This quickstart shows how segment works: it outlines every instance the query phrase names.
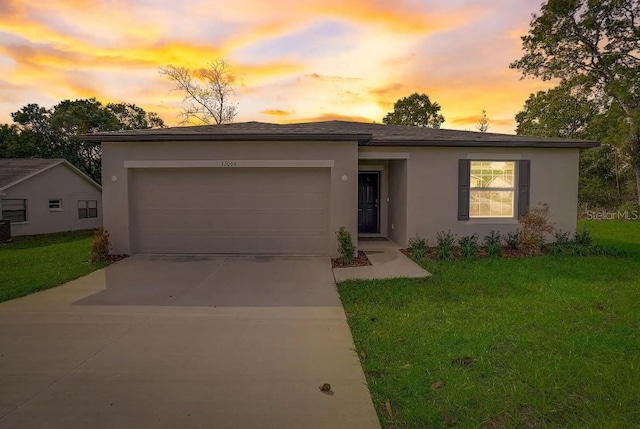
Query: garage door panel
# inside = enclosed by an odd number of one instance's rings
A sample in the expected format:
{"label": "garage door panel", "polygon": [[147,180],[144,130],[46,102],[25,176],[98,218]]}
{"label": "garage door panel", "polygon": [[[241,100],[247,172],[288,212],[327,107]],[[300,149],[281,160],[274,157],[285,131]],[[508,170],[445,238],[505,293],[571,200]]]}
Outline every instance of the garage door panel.
{"label": "garage door panel", "polygon": [[218,228],[223,230],[227,229],[227,225],[234,224],[234,230],[250,230],[257,234],[261,230],[273,229],[277,231],[292,230],[290,231],[301,230],[307,231],[315,229],[326,232],[326,212],[311,213],[298,211],[293,213],[289,212],[261,213],[259,217],[253,212],[227,212],[223,213],[202,211],[158,211],[142,211],[141,214],[144,219],[144,225],[141,229],[148,230],[154,229],[158,230],[169,229],[169,225],[177,225],[174,229],[185,231],[195,227],[201,230],[209,230]]}
{"label": "garage door panel", "polygon": [[210,190],[209,181],[215,176],[216,188],[227,192],[238,191],[254,191],[257,177],[262,181],[262,189],[288,192],[300,190],[296,183],[286,182],[277,184],[278,180],[284,177],[305,177],[305,188],[322,190],[326,189],[324,175],[313,177],[311,172],[321,172],[328,173],[328,169],[314,168],[290,168],[286,169],[270,168],[248,168],[226,169],[215,168],[181,169],[176,168],[168,169],[157,168],[159,169],[138,169],[135,174],[153,178],[153,182],[140,183],[141,188],[147,185],[147,189],[153,190],[156,184],[169,188],[173,187],[180,189],[191,187],[200,192]]}
{"label": "garage door panel", "polygon": [[144,253],[271,253],[326,254],[328,242],[329,169],[243,169],[135,169],[131,204],[133,213],[136,251]]}
{"label": "garage door panel", "polygon": [[272,190],[266,190],[262,192],[226,193],[210,191],[199,193],[191,188],[187,191],[175,188],[166,190],[167,195],[159,195],[151,191],[140,190],[140,197],[137,201],[138,206],[147,210],[170,210],[167,205],[184,210],[196,210],[201,209],[206,199],[207,210],[217,209],[221,211],[242,210],[254,210],[258,207],[263,207],[266,212],[272,207],[284,210],[298,210],[302,211],[315,210],[326,211],[326,192],[291,192],[287,193],[281,192],[276,193]]}
{"label": "garage door panel", "polygon": [[284,238],[280,236],[268,237],[261,237],[239,236],[228,237],[220,236],[213,242],[208,238],[201,235],[195,235],[191,236],[182,234],[169,241],[166,237],[156,236],[151,236],[147,238],[146,245],[152,248],[163,248],[162,253],[213,253],[234,254],[257,253],[268,253],[279,254],[283,252],[280,250],[286,246],[296,248],[320,247],[324,246],[326,238],[324,237],[311,238],[307,237],[292,237]]}

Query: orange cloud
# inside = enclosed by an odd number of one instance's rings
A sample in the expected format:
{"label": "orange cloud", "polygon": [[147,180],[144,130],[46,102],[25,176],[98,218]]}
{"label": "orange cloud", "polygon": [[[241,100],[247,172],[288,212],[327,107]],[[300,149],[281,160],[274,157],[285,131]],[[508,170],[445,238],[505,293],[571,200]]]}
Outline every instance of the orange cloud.
{"label": "orange cloud", "polygon": [[340,120],[345,121],[349,121],[370,123],[375,122],[370,118],[361,116],[347,115],[336,113],[325,113],[320,115],[312,117],[300,118],[288,120],[282,123],[300,123],[322,121]]}
{"label": "orange cloud", "polygon": [[349,82],[360,81],[363,79],[361,78],[350,77],[336,76],[326,75],[322,75],[318,73],[312,73],[308,74],[305,74],[304,77],[314,79],[321,81],[342,82]]}
{"label": "orange cloud", "polygon": [[225,45],[230,51],[253,43],[259,41],[283,35],[301,26],[303,24],[298,20],[292,20],[278,19],[264,24],[259,24],[250,26],[244,31],[235,34],[225,41]]}
{"label": "orange cloud", "polygon": [[305,7],[313,14],[319,14],[342,18],[351,21],[361,23],[365,22],[379,24],[394,32],[401,33],[416,33],[423,34],[450,29],[460,26],[480,16],[482,8],[470,7],[450,13],[430,13],[420,12],[409,6],[403,8],[396,2],[386,2],[382,4],[369,0],[351,0],[347,2],[340,0],[325,0],[321,2],[311,2],[305,3]]}
{"label": "orange cloud", "polygon": [[[482,115],[470,115],[472,116],[459,117],[455,117],[446,121],[453,124],[460,125],[478,124],[481,119],[482,119]],[[507,126],[515,124],[515,119],[509,119],[491,118],[489,114],[487,117],[489,125]]]}
{"label": "orange cloud", "polygon": [[295,73],[305,68],[304,64],[292,61],[284,60],[277,60],[255,64],[240,64],[237,66],[237,70],[241,70],[240,75],[245,80],[251,81],[262,78],[276,77]]}
{"label": "orange cloud", "polygon": [[[154,43],[163,33],[164,29],[160,25],[139,20],[131,14],[128,6],[117,0],[108,3],[83,1],[84,0],[54,0],[43,2],[16,2],[0,15],[0,31],[18,35],[32,43],[43,43],[58,46],[72,47],[76,51],[90,53],[99,45],[112,46],[114,37],[120,39],[122,45],[137,42]],[[47,23],[46,19],[34,20],[33,16],[34,12],[43,16],[52,15],[65,20],[67,25],[64,32]],[[100,43],[90,44],[88,40],[99,40]],[[112,30],[117,26],[117,31]]]}
{"label": "orange cloud", "polygon": [[[114,67],[130,68],[155,67],[168,64],[180,64],[191,68],[203,65],[203,59],[217,58],[222,54],[220,50],[209,45],[186,44],[173,42],[151,46],[116,48],[94,48],[90,50],[78,49],[66,49],[58,48],[52,45],[36,44],[6,45],[0,45],[0,53],[15,59],[18,65],[51,66],[74,69],[80,67],[89,67],[97,69],[110,69]],[[82,47],[73,45],[74,48]]]}
{"label": "orange cloud", "polygon": [[398,99],[405,97],[416,91],[416,88],[403,83],[392,83],[385,86],[372,89],[369,92],[373,97],[379,106],[388,111],[392,110],[393,106]]}
{"label": "orange cloud", "polygon": [[406,84],[400,83],[393,83],[383,87],[375,88],[370,90],[371,94],[376,96],[401,98],[403,96],[409,95],[409,90]]}
{"label": "orange cloud", "polygon": [[273,116],[278,116],[282,117],[284,116],[288,116],[292,113],[291,112],[283,110],[275,109],[267,109],[260,112],[260,113]]}

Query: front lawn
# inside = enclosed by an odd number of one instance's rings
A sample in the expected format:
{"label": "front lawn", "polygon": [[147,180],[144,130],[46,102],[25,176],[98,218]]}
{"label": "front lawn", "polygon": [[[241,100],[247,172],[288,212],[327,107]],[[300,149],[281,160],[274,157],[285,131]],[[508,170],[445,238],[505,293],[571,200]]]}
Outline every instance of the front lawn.
{"label": "front lawn", "polygon": [[16,298],[59,285],[87,274],[105,265],[90,263],[93,231],[72,232],[37,236],[15,237],[12,243],[0,244],[0,302]]}
{"label": "front lawn", "polygon": [[378,414],[384,428],[486,427],[492,428],[563,427],[637,427],[640,415],[640,222],[605,222],[585,221],[596,243],[625,250],[629,256],[622,258],[595,256],[544,256],[532,258],[442,262],[426,261],[424,267],[435,275],[420,280],[352,281],[341,283],[338,287]]}

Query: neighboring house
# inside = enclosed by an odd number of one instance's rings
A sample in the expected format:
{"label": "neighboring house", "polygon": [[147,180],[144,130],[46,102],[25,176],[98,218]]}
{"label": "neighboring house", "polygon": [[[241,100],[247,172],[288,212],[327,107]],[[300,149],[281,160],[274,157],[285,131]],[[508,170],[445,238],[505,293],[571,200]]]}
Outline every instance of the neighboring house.
{"label": "neighboring house", "polygon": [[417,234],[434,244],[437,232],[450,230],[460,236],[477,233],[481,236],[494,229],[504,233],[517,229],[518,217],[540,201],[549,204],[552,221],[566,232],[576,228],[579,149],[599,145],[591,141],[531,137],[337,121],[282,125],[251,122],[222,125],[99,133],[87,136],[90,140],[102,142],[104,220],[116,253],[221,253],[320,254],[337,255],[336,230],[345,225],[357,242],[358,236],[369,235],[386,237],[405,247],[409,238]]}
{"label": "neighboring house", "polygon": [[102,226],[102,217],[101,186],[63,159],[0,159],[0,218],[11,221],[12,236],[39,234],[86,229],[98,228]]}

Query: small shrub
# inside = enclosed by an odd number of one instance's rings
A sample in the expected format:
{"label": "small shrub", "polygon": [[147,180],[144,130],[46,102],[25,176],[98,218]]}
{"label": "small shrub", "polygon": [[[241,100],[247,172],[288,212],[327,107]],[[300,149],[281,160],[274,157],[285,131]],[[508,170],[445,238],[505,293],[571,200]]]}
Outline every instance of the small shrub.
{"label": "small shrub", "polygon": [[502,238],[501,234],[497,231],[491,230],[488,235],[487,234],[484,238],[484,242],[485,246],[493,245],[497,245],[500,246],[502,239]]}
{"label": "small shrub", "polygon": [[436,237],[437,241],[437,258],[442,261],[449,260],[453,258],[454,245],[456,240],[455,235],[449,231],[447,232],[438,232]]}
{"label": "small shrub", "polygon": [[95,230],[94,237],[92,243],[91,263],[104,263],[108,261],[111,250],[111,246],[109,238],[109,233],[102,228]]}
{"label": "small shrub", "polygon": [[570,254],[576,256],[588,256],[591,252],[590,246],[586,246],[574,243],[574,244],[569,247],[570,251]]}
{"label": "small shrub", "polygon": [[411,252],[411,259],[417,262],[418,262],[424,258],[426,249],[419,247],[418,247]]}
{"label": "small shrub", "polygon": [[408,250],[413,254],[421,251],[423,256],[426,251],[428,243],[426,239],[422,238],[417,234],[413,237],[409,238],[408,243]]}
{"label": "small shrub", "polygon": [[484,244],[487,252],[487,256],[493,258],[500,257],[502,253],[501,243],[502,239],[501,234],[497,231],[491,230],[488,235],[484,236]]}
{"label": "small shrub", "polygon": [[575,231],[573,243],[577,245],[582,246],[588,247],[592,245],[592,237],[590,231],[586,227],[582,227]]}
{"label": "small shrub", "polygon": [[340,227],[336,233],[338,238],[339,248],[338,250],[344,264],[348,265],[352,263],[354,259],[356,247],[353,243],[351,235],[349,231],[347,231],[345,227]]}
{"label": "small shrub", "polygon": [[461,254],[463,259],[472,259],[476,258],[478,250],[478,238],[477,234],[472,234],[474,235],[462,237],[458,242],[460,248]]}
{"label": "small shrub", "polygon": [[519,221],[520,225],[520,249],[524,254],[529,256],[538,255],[542,253],[544,249],[545,240],[545,236],[549,234],[553,234],[555,230],[549,218],[549,208],[548,204],[539,203],[537,207],[530,209],[529,213],[521,217]]}
{"label": "small shrub", "polygon": [[570,244],[570,237],[568,232],[564,232],[561,230],[559,230],[554,233],[554,238],[555,240],[553,244],[561,247],[566,246]]}
{"label": "small shrub", "polygon": [[492,244],[486,246],[487,256],[491,258],[497,258],[501,256],[502,254],[502,249],[500,245]]}
{"label": "small shrub", "polygon": [[514,231],[516,232],[512,232],[508,233],[504,236],[505,242],[508,248],[512,250],[517,250],[519,247],[520,234],[519,231]]}
{"label": "small shrub", "polygon": [[556,243],[551,244],[548,248],[549,253],[553,256],[561,256],[561,255],[565,254],[567,248],[566,245],[561,245],[556,242]]}

